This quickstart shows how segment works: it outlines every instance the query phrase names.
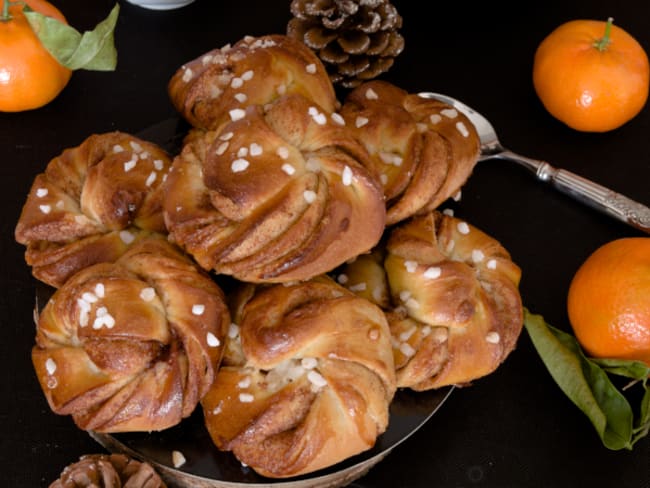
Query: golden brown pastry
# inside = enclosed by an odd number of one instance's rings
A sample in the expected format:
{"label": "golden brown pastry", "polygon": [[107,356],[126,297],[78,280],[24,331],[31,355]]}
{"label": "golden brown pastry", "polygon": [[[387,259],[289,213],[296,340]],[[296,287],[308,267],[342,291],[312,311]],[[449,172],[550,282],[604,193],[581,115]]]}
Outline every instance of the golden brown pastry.
{"label": "golden brown pastry", "polygon": [[190,415],[213,381],[222,355],[223,344],[230,317],[222,292],[216,284],[188,258],[163,238],[144,240],[131,248],[114,263],[100,263],[81,270],[56,291],[43,310],[38,321],[36,343],[32,350],[32,360],[39,382],[51,408],[57,414],[70,415],[81,429],[101,432],[156,431],[171,427]]}
{"label": "golden brown pastry", "polygon": [[138,461],[122,454],[96,454],[82,456],[80,460],[66,467],[61,474],[59,479],[50,484],[49,488],[166,488],[166,485],[150,464]]}
{"label": "golden brown pastry", "polygon": [[400,224],[390,232],[384,255],[381,248],[348,264],[336,279],[358,294],[381,305],[385,309],[392,336],[398,387],[409,387],[415,390],[425,390],[450,385],[463,385],[493,372],[514,349],[523,325],[523,309],[518,287],[521,272],[508,253],[496,240],[462,220],[435,211]]}
{"label": "golden brown pastry", "polygon": [[232,46],[228,45],[208,52],[179,68],[169,81],[168,90],[171,100],[178,112],[194,127],[214,130],[251,105],[265,105],[286,94],[300,94],[311,100],[328,112],[333,112],[337,105],[334,89],[319,58],[302,43],[283,35],[268,35],[259,37],[246,37]]}
{"label": "golden brown pastry", "polygon": [[359,86],[349,94],[341,110],[341,114],[357,139],[362,142],[370,155],[368,169],[382,182],[387,204],[387,224],[391,225],[417,214],[423,214],[435,209],[443,202],[457,193],[471,174],[479,156],[479,140],[475,128],[469,119],[452,107],[437,100],[423,98],[383,81],[372,81]]}
{"label": "golden brown pastry", "polygon": [[382,235],[385,225],[385,208],[381,188],[364,167],[366,152],[335,119],[321,107],[299,95],[287,95],[264,107],[251,105],[242,118],[225,125],[221,131],[209,131],[200,136],[192,137],[175,160],[166,185],[164,215],[170,238],[190,253],[203,268],[250,282],[278,282],[308,279],[328,271],[349,259],[372,248]]}
{"label": "golden brown pastry", "polygon": [[232,451],[238,459],[264,476],[282,478],[308,473],[329,466],[372,447],[378,435],[384,432],[388,423],[388,408],[395,391],[394,367],[387,322],[380,308],[337,285],[329,278],[319,277],[304,283],[252,287],[240,295],[233,309],[234,322],[228,334],[228,350],[213,386],[202,401],[206,425],[213,440],[220,449]]}
{"label": "golden brown pastry", "polygon": [[115,260],[134,243],[154,232],[166,233],[162,211],[162,193],[160,187],[171,164],[168,154],[156,145],[118,131],[90,136],[77,147],[67,149],[50,161],[44,172],[36,176],[15,229],[15,239],[27,247],[25,257],[36,278],[54,287],[59,287],[75,272],[91,264]]}

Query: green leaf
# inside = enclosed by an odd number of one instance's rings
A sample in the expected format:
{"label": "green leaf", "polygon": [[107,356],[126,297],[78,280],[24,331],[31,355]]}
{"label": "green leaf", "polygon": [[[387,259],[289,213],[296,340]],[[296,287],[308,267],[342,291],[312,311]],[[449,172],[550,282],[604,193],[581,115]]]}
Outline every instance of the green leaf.
{"label": "green leaf", "polygon": [[[650,397],[647,388],[642,405],[642,412],[637,428],[633,429],[634,415],[631,407],[625,396],[613,385],[603,368],[585,356],[576,340],[573,336],[551,326],[539,315],[534,315],[526,310],[524,323],[527,331],[539,355],[556,383],[569,398],[590,420],[606,447],[613,450],[630,449],[636,441],[648,432],[648,421]],[[612,364],[614,370],[637,376],[640,370],[634,362],[619,361]]]}
{"label": "green leaf", "polygon": [[119,13],[119,4],[116,4],[106,19],[101,22],[91,31],[87,31],[82,34],[72,27],[57,20],[34,11],[28,7],[24,7],[24,13],[33,29],[47,50],[63,65],[72,70],[84,69],[88,70],[109,71],[114,70],[117,64],[117,53],[114,43],[114,31]]}

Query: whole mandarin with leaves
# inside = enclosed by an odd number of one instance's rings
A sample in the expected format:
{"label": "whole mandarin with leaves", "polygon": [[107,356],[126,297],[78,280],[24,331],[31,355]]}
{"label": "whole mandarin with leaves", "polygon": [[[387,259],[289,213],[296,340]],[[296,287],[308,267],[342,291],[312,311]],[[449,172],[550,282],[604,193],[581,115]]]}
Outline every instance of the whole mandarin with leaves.
{"label": "whole mandarin with leaves", "polygon": [[631,237],[618,239],[604,244],[591,254],[578,269],[569,286],[567,306],[569,319],[576,338],[588,355],[599,358],[622,359],[642,361],[650,365],[650,237]]}
{"label": "whole mandarin with leaves", "polygon": [[60,64],[44,47],[23,13],[23,4],[26,4],[35,11],[53,18],[67,24],[65,17],[56,7],[44,0],[28,0],[20,1],[0,0],[2,4],[0,14],[0,112],[15,112],[33,109],[44,106],[56,97],[67,84],[72,74],[71,70]]}
{"label": "whole mandarin with leaves", "polygon": [[559,26],[546,37],[536,49],[533,66],[533,82],[535,91],[548,112],[571,128],[586,132],[604,132],[616,129],[636,116],[646,104],[650,81],[650,71],[648,57],[640,43],[623,29],[616,26],[611,18],[606,21],[584,20],[573,20]]}

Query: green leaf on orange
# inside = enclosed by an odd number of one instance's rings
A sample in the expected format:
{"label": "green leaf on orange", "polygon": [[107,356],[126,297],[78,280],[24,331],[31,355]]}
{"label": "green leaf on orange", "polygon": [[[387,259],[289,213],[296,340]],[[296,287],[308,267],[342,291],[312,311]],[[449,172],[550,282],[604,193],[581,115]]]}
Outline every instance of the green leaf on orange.
{"label": "green leaf on orange", "polygon": [[[633,445],[650,431],[650,389],[648,383],[650,368],[644,363],[638,361],[620,360],[595,360],[586,356],[574,336],[558,329],[546,323],[541,315],[532,314],[526,309],[524,320],[525,327],[536,349],[547,369],[558,386],[581,411],[588,417],[606,447],[613,450],[632,449]],[[632,408],[626,397],[611,381],[608,374],[623,376],[637,381],[643,386],[644,392],[636,419]]]}
{"label": "green leaf on orange", "polygon": [[72,27],[57,20],[34,11],[25,5],[24,13],[34,31],[46,49],[63,65],[72,70],[80,69],[102,71],[111,71],[115,69],[117,64],[117,53],[114,41],[114,32],[118,17],[120,6],[116,3],[107,18],[102,21],[91,31],[87,31],[82,34]]}

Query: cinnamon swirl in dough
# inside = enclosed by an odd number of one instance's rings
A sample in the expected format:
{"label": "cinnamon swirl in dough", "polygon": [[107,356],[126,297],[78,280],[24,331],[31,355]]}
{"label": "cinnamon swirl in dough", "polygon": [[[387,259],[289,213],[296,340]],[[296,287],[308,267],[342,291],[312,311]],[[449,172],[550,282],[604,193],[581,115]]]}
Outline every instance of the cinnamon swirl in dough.
{"label": "cinnamon swirl in dough", "polygon": [[221,289],[186,256],[162,238],[151,238],[137,243],[114,263],[100,263],[81,270],[58,289],[43,310],[38,321],[36,343],[32,351],[32,359],[39,382],[51,408],[56,413],[70,416],[81,429],[103,432],[150,431],[166,429],[191,414],[212,383],[221,359],[225,334],[231,319]]}
{"label": "cinnamon swirl in dough", "polygon": [[180,67],[169,81],[168,90],[172,102],[179,113],[194,127],[205,129],[218,129],[221,124],[230,120],[231,114],[244,110],[251,105],[265,105],[286,94],[300,94],[311,100],[327,112],[333,112],[337,105],[334,89],[324,67],[318,57],[302,43],[284,35],[269,35],[258,37],[248,36],[232,46],[228,45],[208,52]]}
{"label": "cinnamon swirl in dough", "polygon": [[287,95],[266,106],[250,106],[240,118],[225,125],[221,131],[211,131],[189,138],[180,155],[175,159],[166,184],[164,210],[165,220],[171,239],[191,254],[202,267],[249,282],[278,282],[308,279],[328,271],[357,255],[371,249],[380,239],[385,227],[385,207],[381,188],[364,167],[367,153],[350,135],[340,120],[312,101],[300,95]]}
{"label": "cinnamon swirl in dough", "polygon": [[259,285],[239,295],[232,309],[234,322],[228,335],[228,350],[213,386],[202,401],[207,429],[218,448],[233,452],[238,459],[264,476],[282,478],[308,473],[329,466],[372,447],[378,435],[384,432],[388,423],[388,408],[395,391],[394,371],[388,326],[380,308],[344,289],[328,278],[319,277],[307,282],[282,285]]}
{"label": "cinnamon swirl in dough", "polygon": [[161,185],[171,164],[168,154],[155,145],[122,132],[113,132],[90,136],[79,146],[65,150],[49,162],[44,172],[36,176],[15,229],[15,239],[27,247],[25,257],[36,278],[54,287],[59,287],[76,271],[95,263],[113,261],[126,251],[130,245],[153,232],[166,233],[162,211],[162,196]]}
{"label": "cinnamon swirl in dough", "polygon": [[340,112],[356,138],[365,146],[370,156],[368,169],[382,182],[387,204],[387,224],[391,225],[417,214],[423,214],[435,209],[443,202],[457,193],[471,174],[479,156],[479,139],[473,124],[461,113],[445,103],[411,94],[387,82],[381,81],[372,81],[359,86],[349,94]]}
{"label": "cinnamon swirl in dough", "polygon": [[350,289],[384,307],[391,330],[398,386],[424,390],[450,385],[463,385],[493,372],[513,350],[523,326],[523,309],[518,287],[521,272],[508,253],[496,240],[464,221],[435,211],[401,223],[390,232],[385,250],[379,249],[347,265],[337,278]]}

